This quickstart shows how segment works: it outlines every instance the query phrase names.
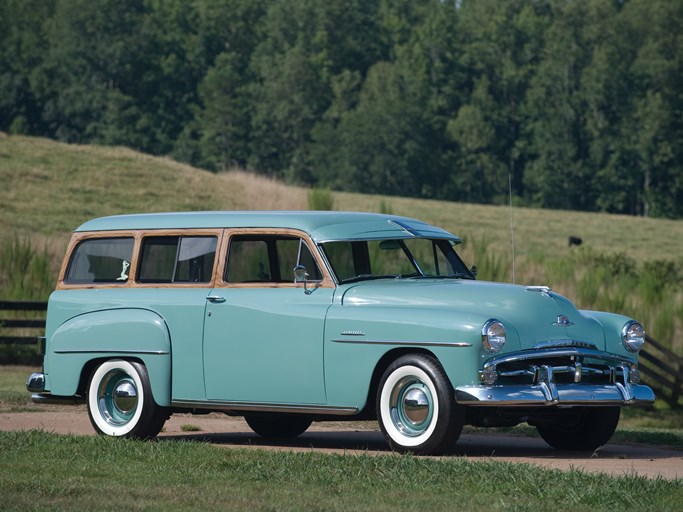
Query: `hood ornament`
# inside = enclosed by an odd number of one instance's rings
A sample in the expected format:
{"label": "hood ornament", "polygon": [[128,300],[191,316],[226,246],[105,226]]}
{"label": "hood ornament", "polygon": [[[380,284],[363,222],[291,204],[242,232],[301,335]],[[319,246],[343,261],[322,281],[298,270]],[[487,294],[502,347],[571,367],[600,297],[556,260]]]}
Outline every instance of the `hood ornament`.
{"label": "hood ornament", "polygon": [[543,294],[549,294],[552,290],[550,287],[546,286],[526,286],[526,290],[528,291],[532,291],[539,292]]}
{"label": "hood ornament", "polygon": [[564,326],[569,326],[574,325],[574,323],[570,321],[566,315],[559,315],[557,318],[556,322],[553,322],[553,325]]}

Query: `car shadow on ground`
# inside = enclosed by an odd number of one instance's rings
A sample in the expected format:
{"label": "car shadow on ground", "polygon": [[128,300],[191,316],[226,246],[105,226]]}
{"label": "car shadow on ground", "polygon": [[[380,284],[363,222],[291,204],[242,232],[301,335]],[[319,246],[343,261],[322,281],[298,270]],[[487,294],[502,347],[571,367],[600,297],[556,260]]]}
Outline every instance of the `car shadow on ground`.
{"label": "car shadow on ground", "polygon": [[[599,458],[624,459],[647,459],[670,458],[672,454],[671,450],[655,447],[608,444],[594,451],[566,451],[553,449],[540,438],[505,435],[498,434],[492,435],[464,434],[453,447],[445,455],[458,457],[520,459],[570,459],[581,461]],[[284,439],[263,438],[251,432],[199,433],[195,432],[160,436],[158,441],[193,441],[234,448],[247,447],[298,451],[307,450],[326,452],[389,454],[393,453],[381,433],[376,431],[309,431],[296,438]],[[680,458],[682,452],[676,452]]]}

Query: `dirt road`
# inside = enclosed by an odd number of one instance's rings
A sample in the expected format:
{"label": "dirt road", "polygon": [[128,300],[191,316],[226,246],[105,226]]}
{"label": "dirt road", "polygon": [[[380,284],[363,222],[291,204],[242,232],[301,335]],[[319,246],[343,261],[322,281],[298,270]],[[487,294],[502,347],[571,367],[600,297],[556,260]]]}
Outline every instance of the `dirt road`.
{"label": "dirt road", "polygon": [[[563,470],[572,469],[616,475],[635,474],[652,478],[683,479],[683,451],[640,445],[608,444],[594,453],[577,453],[558,451],[550,448],[539,438],[471,433],[462,435],[454,449],[452,456],[466,457],[472,460],[490,459],[532,464],[543,467]],[[314,423],[306,433],[295,439],[284,441],[265,440],[253,433],[242,419],[216,414],[198,416],[179,414],[171,417],[159,437],[163,442],[178,439],[203,441],[225,448],[244,447],[285,450],[313,450],[332,453],[366,453],[387,455],[391,453],[375,423]],[[37,412],[0,413],[0,431],[38,429],[60,434],[95,435],[84,407],[66,407]]]}

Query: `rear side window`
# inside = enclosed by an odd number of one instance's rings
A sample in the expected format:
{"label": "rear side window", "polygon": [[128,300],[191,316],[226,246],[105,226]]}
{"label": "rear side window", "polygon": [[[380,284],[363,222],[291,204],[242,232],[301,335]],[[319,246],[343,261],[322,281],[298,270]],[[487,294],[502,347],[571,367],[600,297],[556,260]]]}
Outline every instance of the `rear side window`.
{"label": "rear side window", "polygon": [[66,282],[70,284],[115,283],[124,283],[128,281],[128,274],[135,240],[131,237],[125,238],[101,238],[82,241],[77,247],[72,256],[67,273]]}
{"label": "rear side window", "polygon": [[138,273],[138,281],[142,283],[207,283],[211,281],[215,257],[217,238],[213,236],[166,236],[162,237],[148,237],[143,240],[140,265]]}

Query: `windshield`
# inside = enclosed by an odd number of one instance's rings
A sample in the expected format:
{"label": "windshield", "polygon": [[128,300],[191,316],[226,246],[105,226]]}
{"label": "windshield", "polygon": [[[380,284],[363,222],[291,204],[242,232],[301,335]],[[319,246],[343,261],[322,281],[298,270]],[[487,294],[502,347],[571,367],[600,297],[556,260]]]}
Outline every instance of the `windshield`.
{"label": "windshield", "polygon": [[402,239],[328,242],[321,245],[340,283],[344,283],[367,279],[394,278],[474,278],[455,252],[450,241],[439,239],[412,238]]}

